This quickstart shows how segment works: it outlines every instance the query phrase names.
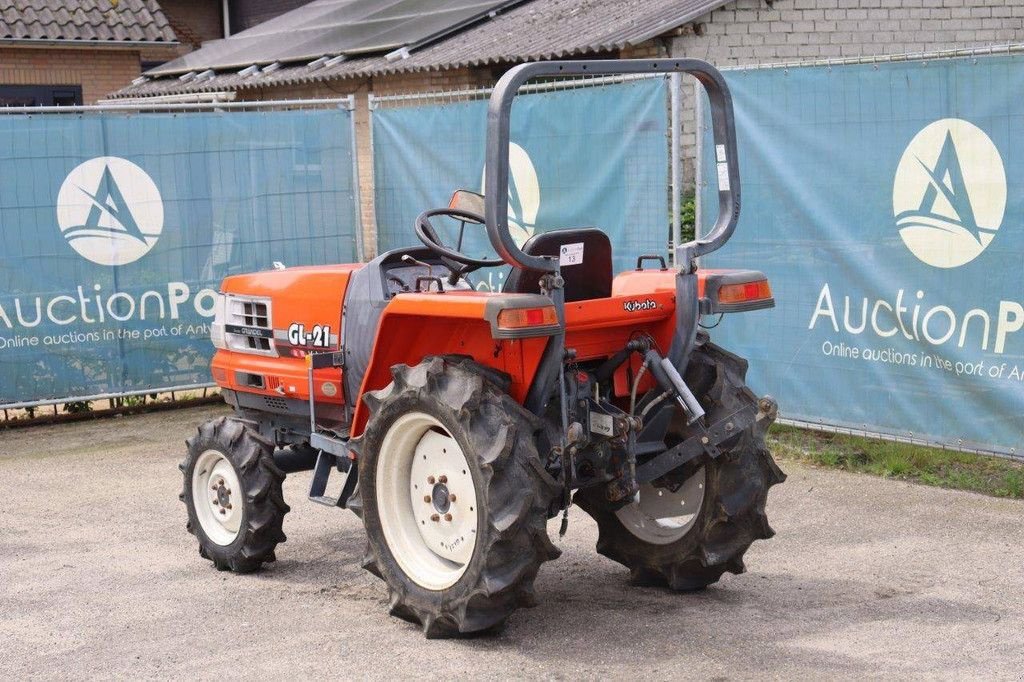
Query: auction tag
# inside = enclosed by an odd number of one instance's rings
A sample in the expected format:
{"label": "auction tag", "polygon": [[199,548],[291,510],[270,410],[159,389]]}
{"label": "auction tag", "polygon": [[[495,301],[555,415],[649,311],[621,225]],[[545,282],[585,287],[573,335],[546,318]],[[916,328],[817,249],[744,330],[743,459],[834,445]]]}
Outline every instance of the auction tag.
{"label": "auction tag", "polygon": [[590,412],[590,430],[595,433],[610,437],[614,436],[614,422],[611,416],[595,412]]}
{"label": "auction tag", "polygon": [[584,243],[574,243],[561,246],[559,261],[560,266],[577,265],[583,263],[584,247]]}

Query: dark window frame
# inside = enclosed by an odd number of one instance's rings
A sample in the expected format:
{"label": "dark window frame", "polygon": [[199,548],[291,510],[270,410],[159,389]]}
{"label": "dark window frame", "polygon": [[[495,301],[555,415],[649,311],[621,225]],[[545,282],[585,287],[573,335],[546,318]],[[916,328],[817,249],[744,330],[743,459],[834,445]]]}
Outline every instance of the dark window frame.
{"label": "dark window frame", "polygon": [[7,106],[74,106],[83,104],[82,91],[82,86],[73,84],[57,85],[34,84],[30,85],[0,84],[0,108]]}

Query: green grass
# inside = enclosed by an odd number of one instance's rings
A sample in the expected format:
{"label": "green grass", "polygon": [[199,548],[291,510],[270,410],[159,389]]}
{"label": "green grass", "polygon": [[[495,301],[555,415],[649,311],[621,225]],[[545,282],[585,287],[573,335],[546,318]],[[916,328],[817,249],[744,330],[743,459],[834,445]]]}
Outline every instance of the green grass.
{"label": "green grass", "polygon": [[999,497],[1024,499],[1024,464],[1000,458],[862,437],[813,431],[775,424],[769,435],[769,448],[777,458],[811,463],[815,465],[912,481],[927,485],[972,491]]}

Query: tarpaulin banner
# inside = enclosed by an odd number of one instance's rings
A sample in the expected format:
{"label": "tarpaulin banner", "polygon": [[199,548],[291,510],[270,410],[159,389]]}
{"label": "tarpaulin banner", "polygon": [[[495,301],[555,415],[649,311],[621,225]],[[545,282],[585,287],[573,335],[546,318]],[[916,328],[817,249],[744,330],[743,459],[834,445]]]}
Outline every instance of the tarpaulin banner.
{"label": "tarpaulin banner", "polygon": [[0,114],[0,405],[180,387],[209,382],[209,326],[219,282],[227,275],[270,268],[275,260],[292,265],[355,260],[358,231],[353,187],[352,122],[348,109],[154,113],[102,113],[42,115]]}
{"label": "tarpaulin banner", "polygon": [[[728,316],[713,334],[728,347],[751,360],[749,381],[756,391],[776,394],[783,417],[1018,456],[1024,453],[1024,120],[1019,94],[1024,86],[1024,64],[1017,56],[727,71],[736,111],[743,209],[735,237],[705,264],[760,269],[768,273],[778,304],[774,310]],[[702,143],[702,223],[707,230],[715,216],[717,184],[711,142],[706,131]]]}
{"label": "tarpaulin banner", "polygon": [[[598,227],[610,235],[616,270],[634,267],[637,256],[647,253],[665,255],[669,230],[668,192],[667,83],[662,77],[613,84],[524,94],[515,99],[511,122],[509,209],[510,228],[520,246],[534,233],[562,228]],[[379,251],[418,244],[412,227],[416,216],[423,210],[447,206],[454,189],[483,190],[487,100],[476,101],[377,108],[372,113],[375,183],[375,204]],[[464,247],[471,256],[493,255],[482,227],[466,227]],[[476,275],[477,287],[501,288],[506,268]],[[450,245],[457,243],[457,223],[446,225],[436,219]]]}

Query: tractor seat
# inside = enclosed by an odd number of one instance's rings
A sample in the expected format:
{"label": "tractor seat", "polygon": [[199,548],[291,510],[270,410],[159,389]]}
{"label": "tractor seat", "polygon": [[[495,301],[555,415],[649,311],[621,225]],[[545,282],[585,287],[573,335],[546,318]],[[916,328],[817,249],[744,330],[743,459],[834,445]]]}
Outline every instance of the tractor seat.
{"label": "tractor seat", "polygon": [[[564,280],[565,302],[571,302],[611,297],[613,276],[611,243],[608,236],[597,228],[573,228],[534,234],[522,247],[524,253],[535,256],[559,256],[565,249],[565,255],[561,257],[561,274]],[[507,293],[540,293],[539,281],[542,273],[538,271],[513,268],[501,290]],[[582,260],[576,264],[569,264],[573,259]]]}

